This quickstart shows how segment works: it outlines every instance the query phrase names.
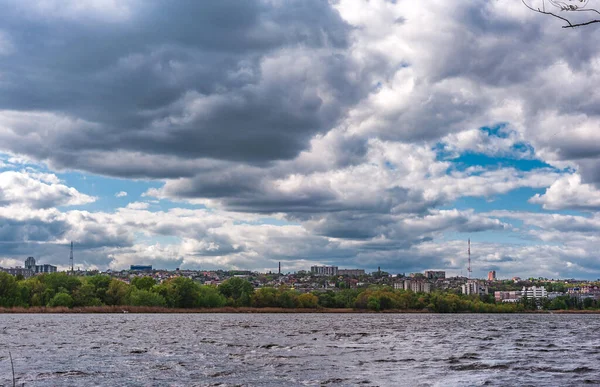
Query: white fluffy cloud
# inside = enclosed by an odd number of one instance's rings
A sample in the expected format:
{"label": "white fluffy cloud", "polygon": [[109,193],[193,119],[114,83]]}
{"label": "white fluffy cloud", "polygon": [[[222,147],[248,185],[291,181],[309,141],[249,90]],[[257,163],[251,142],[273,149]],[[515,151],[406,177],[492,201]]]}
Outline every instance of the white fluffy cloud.
{"label": "white fluffy cloud", "polygon": [[543,195],[537,194],[529,200],[530,202],[542,205],[544,209],[553,210],[569,209],[586,210],[592,210],[597,211],[600,207],[600,191],[595,185],[583,183],[579,174],[574,174],[565,176],[555,181],[546,191]]}
{"label": "white fluffy cloud", "polygon": [[96,198],[79,192],[75,189],[62,184],[55,175],[51,174],[37,173],[29,171],[5,171],[0,173],[0,206],[9,204],[14,205],[21,205],[33,208],[47,208],[59,206],[68,206],[88,204],[96,200]]}

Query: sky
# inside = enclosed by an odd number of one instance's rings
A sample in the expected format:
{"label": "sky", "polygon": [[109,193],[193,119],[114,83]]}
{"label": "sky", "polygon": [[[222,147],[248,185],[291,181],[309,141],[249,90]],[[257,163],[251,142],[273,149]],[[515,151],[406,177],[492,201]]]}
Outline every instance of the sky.
{"label": "sky", "polygon": [[467,275],[467,239],[471,240],[473,277],[485,277],[493,269],[499,277],[600,278],[598,248],[600,241],[600,44],[600,24],[563,30],[562,21],[532,12],[517,1],[301,0],[194,1],[144,0],[0,0],[0,207],[0,267],[22,265],[27,255],[65,270],[69,264],[69,242],[75,242],[75,266],[82,269],[121,270],[132,264],[152,264],[155,268],[268,270],[290,272],[323,265],[407,273],[439,268],[449,275]]}

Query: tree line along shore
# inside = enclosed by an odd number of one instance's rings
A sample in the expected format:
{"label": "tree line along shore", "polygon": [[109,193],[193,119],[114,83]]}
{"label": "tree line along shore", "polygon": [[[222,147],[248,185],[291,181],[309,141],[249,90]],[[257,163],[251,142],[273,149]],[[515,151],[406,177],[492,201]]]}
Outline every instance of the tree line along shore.
{"label": "tree line along shore", "polygon": [[152,277],[134,277],[130,284],[104,275],[80,277],[59,273],[46,274],[24,279],[0,272],[0,313],[121,313],[125,312],[140,313],[254,313],[303,312],[342,313],[365,312],[425,312],[448,313],[464,312],[487,313],[513,313],[546,310],[558,312],[599,312],[597,302],[587,304],[569,303],[567,299],[556,302],[548,302],[526,299],[516,303],[495,303],[493,298],[473,295],[466,296],[450,292],[416,293],[406,290],[394,290],[391,286],[375,285],[364,288],[322,291],[303,293],[285,286],[254,288],[250,282],[240,278],[231,278],[218,285],[202,285],[184,277],[173,278],[158,284]]}

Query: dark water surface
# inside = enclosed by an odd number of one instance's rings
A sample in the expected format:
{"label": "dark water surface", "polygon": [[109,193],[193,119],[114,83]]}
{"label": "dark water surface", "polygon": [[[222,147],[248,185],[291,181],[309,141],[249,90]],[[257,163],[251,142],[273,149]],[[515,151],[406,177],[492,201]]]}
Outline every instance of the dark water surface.
{"label": "dark water surface", "polygon": [[0,385],[12,385],[8,349],[12,351],[18,385],[35,386],[174,386],[239,385],[288,386],[301,385],[457,386],[498,385],[567,386],[600,385],[600,315],[528,315],[352,314],[168,314],[11,315],[0,315]]}

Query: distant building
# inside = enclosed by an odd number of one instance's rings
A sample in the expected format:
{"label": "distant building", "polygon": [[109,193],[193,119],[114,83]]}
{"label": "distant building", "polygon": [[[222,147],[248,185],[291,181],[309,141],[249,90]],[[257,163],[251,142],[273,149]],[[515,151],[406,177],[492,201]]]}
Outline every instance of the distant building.
{"label": "distant building", "polygon": [[496,279],[496,271],[494,270],[488,272],[488,281],[495,281]]}
{"label": "distant building", "polygon": [[358,276],[365,275],[365,270],[363,269],[338,269],[338,275],[345,276]]}
{"label": "distant building", "polygon": [[406,280],[398,282],[394,283],[394,288],[397,289],[409,290],[415,293],[430,293],[432,289],[431,283],[426,281],[418,280]]}
{"label": "distant building", "polygon": [[52,265],[46,264],[40,265],[36,265],[36,261],[34,257],[28,257],[25,261],[25,269],[31,270],[34,274],[49,273],[53,273],[57,272],[57,267]]}
{"label": "distant building", "polygon": [[533,286],[531,287],[523,287],[521,293],[523,297],[530,298],[538,299],[543,298],[547,298],[548,294],[544,286],[539,287]]}
{"label": "distant building", "polygon": [[311,274],[316,275],[334,276],[338,275],[338,267],[336,266],[312,266],[311,269]]}
{"label": "distant building", "polygon": [[468,295],[487,295],[489,292],[487,285],[479,283],[478,281],[473,280],[469,280],[469,281],[461,286],[462,292],[463,294]]}
{"label": "distant building", "polygon": [[152,271],[152,265],[131,265],[130,267],[130,271]]}
{"label": "distant building", "polygon": [[0,271],[2,271],[15,276],[21,275],[25,278],[28,278],[34,275],[33,271],[27,268],[20,267],[17,267],[13,268],[0,268]]}
{"label": "distant building", "polygon": [[558,297],[564,296],[566,294],[562,292],[548,292],[547,297],[550,300],[552,300]]}
{"label": "distant building", "polygon": [[567,289],[568,294],[572,295],[573,294],[577,294],[600,293],[600,289],[596,286],[584,286],[580,287],[572,287]]}
{"label": "distant building", "polygon": [[521,298],[521,291],[495,291],[494,295],[496,303],[505,302],[518,302]]}
{"label": "distant building", "polygon": [[424,276],[428,279],[435,280],[440,279],[444,279],[446,278],[446,274],[445,271],[438,271],[428,270],[424,272]]}

